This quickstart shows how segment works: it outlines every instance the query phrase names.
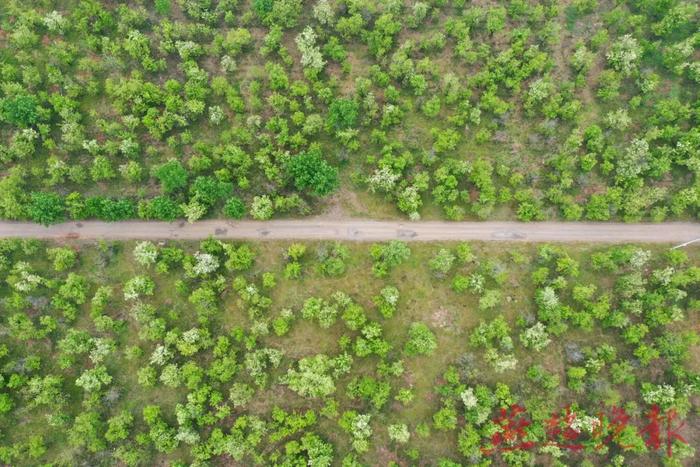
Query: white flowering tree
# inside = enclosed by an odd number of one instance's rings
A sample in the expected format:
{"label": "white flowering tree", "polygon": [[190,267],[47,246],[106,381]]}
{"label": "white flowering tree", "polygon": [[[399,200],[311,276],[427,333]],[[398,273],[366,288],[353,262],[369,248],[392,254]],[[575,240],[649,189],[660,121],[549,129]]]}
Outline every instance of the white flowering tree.
{"label": "white flowering tree", "polygon": [[326,63],[320,50],[316,44],[317,36],[311,26],[307,26],[301,33],[297,35],[295,41],[299,50],[301,53],[301,63],[305,70],[309,72],[314,76],[322,71]]}
{"label": "white flowering tree", "polygon": [[209,253],[195,252],[194,254],[195,262],[192,270],[195,276],[205,276],[214,272],[220,267],[220,263],[217,257]]}
{"label": "white flowering tree", "polygon": [[638,64],[642,54],[642,50],[637,40],[632,35],[628,34],[618,39],[612,46],[606,57],[611,66],[617,71],[621,72],[624,76],[630,76],[633,72],[637,70]]}
{"label": "white flowering tree", "polygon": [[133,256],[135,260],[138,264],[142,266],[147,267],[153,264],[157,261],[158,253],[158,249],[156,245],[149,241],[143,241],[136,244],[133,251]]}
{"label": "white flowering tree", "polygon": [[544,324],[539,322],[521,332],[519,337],[523,345],[527,348],[531,348],[534,350],[539,352],[545,348],[550,344],[551,340]]}
{"label": "white flowering tree", "polygon": [[401,423],[399,424],[392,424],[387,427],[388,435],[390,439],[400,444],[404,444],[408,442],[410,438],[410,433],[406,424]]}

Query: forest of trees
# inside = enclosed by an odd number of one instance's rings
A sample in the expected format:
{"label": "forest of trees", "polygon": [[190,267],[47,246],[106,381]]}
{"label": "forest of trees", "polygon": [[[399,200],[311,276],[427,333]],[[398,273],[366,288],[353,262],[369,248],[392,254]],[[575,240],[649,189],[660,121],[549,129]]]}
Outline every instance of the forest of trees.
{"label": "forest of trees", "polygon": [[1,300],[0,341],[0,463],[10,465],[277,465],[281,466],[460,465],[644,465],[687,466],[697,464],[695,448],[700,442],[699,368],[700,250],[651,250],[631,245],[599,248],[451,243],[438,245],[392,242],[372,245],[329,243],[228,243],[211,239],[196,243],[105,243],[62,245],[26,240],[0,240]]}
{"label": "forest of trees", "polygon": [[[696,466],[700,431],[700,248],[640,245],[609,246],[490,243],[225,242],[210,237],[197,242],[63,240],[0,239],[0,465],[17,466],[389,466]],[[0,220],[29,220],[43,225],[82,219],[189,221],[211,218],[266,220],[319,214],[397,219],[624,221],[697,220],[700,215],[700,3],[691,0],[0,0]]]}
{"label": "forest of trees", "polygon": [[481,2],[462,0],[170,0],[115,2],[92,0],[4,0],[0,14],[0,217],[50,223],[68,219],[199,219],[205,216],[264,219],[323,211],[339,188],[359,194],[360,212],[419,218],[476,219],[500,218],[632,221],[697,218],[700,206],[698,175],[700,168],[700,16],[698,2],[683,0],[504,0]]}

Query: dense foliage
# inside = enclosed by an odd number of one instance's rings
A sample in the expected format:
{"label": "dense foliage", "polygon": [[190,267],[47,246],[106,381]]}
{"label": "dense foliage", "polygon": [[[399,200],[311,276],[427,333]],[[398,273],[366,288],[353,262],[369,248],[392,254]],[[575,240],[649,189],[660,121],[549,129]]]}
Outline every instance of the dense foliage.
{"label": "dense foliage", "polygon": [[[312,0],[169,0],[118,2],[91,0],[3,0],[0,17],[0,217],[49,223],[68,218],[196,220],[206,216],[269,218],[275,215],[303,215],[334,203],[354,212],[419,217],[597,220],[695,218],[699,213],[700,124],[700,9],[697,2],[685,0],[504,0],[485,2],[458,0]],[[327,198],[341,185],[356,196]]]}
{"label": "dense foliage", "polygon": [[446,244],[441,245],[292,243],[238,244],[209,239],[200,243],[151,243],[46,244],[27,240],[0,240],[0,463],[10,465],[313,465],[536,465],[697,465],[694,447],[700,443],[699,364],[700,250],[647,249],[639,246],[583,247]]}

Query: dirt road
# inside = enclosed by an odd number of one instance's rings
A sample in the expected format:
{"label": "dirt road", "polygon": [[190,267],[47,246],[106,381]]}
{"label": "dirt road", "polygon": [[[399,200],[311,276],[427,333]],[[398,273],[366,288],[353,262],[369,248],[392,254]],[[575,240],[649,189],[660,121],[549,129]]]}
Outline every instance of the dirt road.
{"label": "dirt road", "polygon": [[657,243],[668,243],[679,244],[700,238],[700,223],[670,223],[654,224],[538,222],[529,223],[509,222],[453,222],[431,221],[420,222],[398,221],[382,221],[358,219],[309,219],[296,220],[246,221],[206,220],[193,223],[130,221],[111,223],[97,221],[71,222],[46,227],[32,223],[10,222],[0,222],[0,238],[12,237],[89,240],[98,239],[124,240],[135,239],[180,239],[184,240],[201,239],[211,236],[224,239],[279,240],[322,240],[377,241],[396,239],[411,241],[459,240],[536,242]]}

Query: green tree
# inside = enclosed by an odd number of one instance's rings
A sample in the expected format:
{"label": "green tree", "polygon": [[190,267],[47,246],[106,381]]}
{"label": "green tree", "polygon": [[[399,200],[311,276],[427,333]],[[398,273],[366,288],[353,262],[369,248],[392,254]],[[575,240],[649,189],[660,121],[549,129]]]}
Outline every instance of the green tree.
{"label": "green tree", "polygon": [[253,0],[253,9],[265,25],[277,25],[286,28],[291,28],[295,27],[302,10],[302,0]]}
{"label": "green tree", "polygon": [[356,124],[359,108],[358,104],[354,100],[348,99],[336,99],[329,105],[328,114],[328,124],[334,131],[343,130],[352,127]]}
{"label": "green tree", "polygon": [[333,444],[323,441],[316,433],[307,432],[299,441],[295,440],[286,443],[284,447],[284,456],[281,460],[280,465],[284,466],[301,465],[320,467],[331,467],[333,460]]}
{"label": "green tree", "polygon": [[0,393],[0,414],[4,414],[10,412],[14,406],[11,398],[9,394],[5,393]]}
{"label": "green tree", "polygon": [[95,411],[80,413],[75,419],[73,425],[68,432],[68,437],[70,444],[76,447],[84,447],[91,452],[98,452],[106,449],[106,444],[103,437],[104,427],[104,422],[100,419],[100,415]]}
{"label": "green tree", "polygon": [[37,99],[33,96],[24,94],[20,94],[13,97],[4,99],[1,106],[2,114],[3,119],[10,123],[19,127],[27,127],[36,124],[39,116]]}
{"label": "green tree", "polygon": [[93,159],[92,165],[90,169],[90,173],[93,181],[98,182],[96,181],[110,180],[116,176],[116,172],[113,167],[111,161],[107,157],[103,156],[98,156]]}
{"label": "green tree", "polygon": [[298,361],[298,369],[290,368],[283,379],[283,383],[302,396],[314,398],[327,396],[335,392],[335,381],[333,375],[340,375],[350,368],[344,368],[339,359],[343,356],[332,359],[323,354],[319,354],[312,357],[305,357]]}
{"label": "green tree", "polygon": [[318,196],[325,196],[336,190],[339,184],[338,174],[338,170],[326,162],[321,156],[318,151],[311,151],[297,155],[289,160],[286,168],[294,183],[295,187],[299,190],[307,190]]}
{"label": "green tree", "polygon": [[171,4],[170,0],[155,0],[154,5],[155,9],[157,13],[163,16],[166,16],[170,14],[171,8]]}
{"label": "green tree", "polygon": [[246,213],[246,208],[244,203],[241,199],[234,196],[229,198],[224,205],[223,212],[227,217],[235,219],[240,219],[244,217]]}
{"label": "green tree", "polygon": [[44,225],[48,225],[62,221],[65,217],[65,206],[64,201],[57,193],[35,192],[31,194],[30,202],[27,208],[27,215],[34,221]]}
{"label": "green tree", "polygon": [[199,176],[193,182],[189,190],[191,198],[205,206],[210,206],[225,197],[231,194],[233,187],[231,183],[222,181],[209,176]]}
{"label": "green tree", "polygon": [[118,441],[127,439],[131,427],[134,419],[133,415],[128,410],[124,410],[108,420],[108,428],[105,434],[105,438],[108,442],[113,443]]}
{"label": "green tree", "polygon": [[171,193],[186,186],[187,186],[188,176],[188,172],[182,165],[180,162],[174,159],[170,159],[169,161],[159,166],[153,171],[153,175],[159,180],[165,193]]}
{"label": "green tree", "polygon": [[75,265],[77,258],[77,253],[74,249],[57,247],[58,248],[51,248],[47,249],[47,257],[53,261],[53,266],[56,271],[63,271],[71,268]]}

